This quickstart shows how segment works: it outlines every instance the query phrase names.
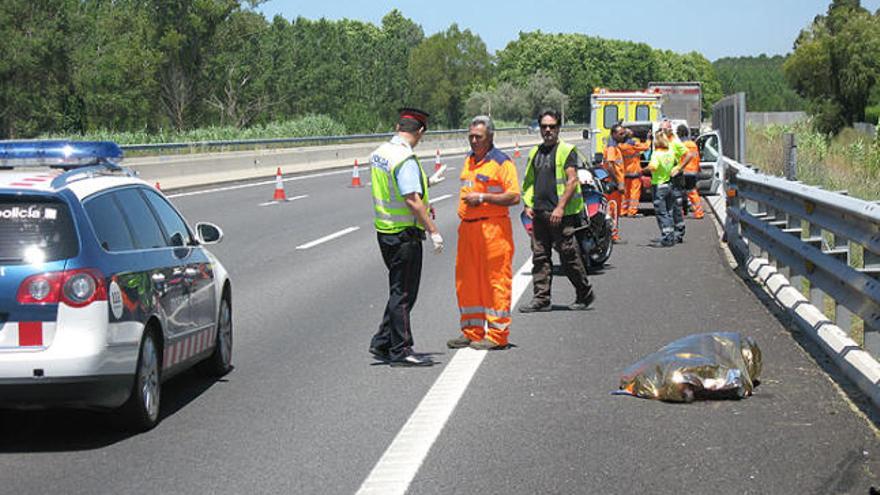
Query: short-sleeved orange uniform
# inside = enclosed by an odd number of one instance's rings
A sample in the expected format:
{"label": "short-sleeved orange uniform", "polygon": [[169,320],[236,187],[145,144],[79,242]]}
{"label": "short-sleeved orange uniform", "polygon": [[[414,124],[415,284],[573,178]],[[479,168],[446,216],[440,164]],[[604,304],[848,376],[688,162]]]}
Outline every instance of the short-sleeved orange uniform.
{"label": "short-sleeved orange uniform", "polygon": [[467,156],[460,176],[461,184],[458,212],[461,221],[458,231],[458,241],[456,263],[456,289],[460,313],[461,332],[472,341],[479,341],[486,337],[497,345],[507,346],[511,319],[512,265],[514,246],[508,207],[486,203],[470,206],[462,199],[470,192],[493,194],[512,192],[519,193],[520,187],[515,166],[508,156],[496,148],[492,148],[481,161],[477,162],[472,152]]}

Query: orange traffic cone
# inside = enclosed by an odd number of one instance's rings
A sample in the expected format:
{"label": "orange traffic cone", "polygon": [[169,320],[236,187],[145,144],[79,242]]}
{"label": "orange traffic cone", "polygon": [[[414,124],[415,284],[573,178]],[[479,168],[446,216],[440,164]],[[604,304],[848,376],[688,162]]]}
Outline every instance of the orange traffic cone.
{"label": "orange traffic cone", "polygon": [[283,185],[281,170],[279,166],[276,173],[275,189],[273,197],[273,201],[287,201],[287,200]]}
{"label": "orange traffic cone", "polygon": [[518,142],[515,143],[514,158],[518,158],[521,157],[521,153],[518,144]]}
{"label": "orange traffic cone", "polygon": [[435,166],[434,170],[435,172],[439,170],[442,166],[440,155],[440,151],[438,148],[435,155]]}
{"label": "orange traffic cone", "polygon": [[360,188],[364,186],[362,186],[359,174],[359,167],[357,159],[355,159],[354,164],[352,176],[351,183],[349,187],[354,188]]}

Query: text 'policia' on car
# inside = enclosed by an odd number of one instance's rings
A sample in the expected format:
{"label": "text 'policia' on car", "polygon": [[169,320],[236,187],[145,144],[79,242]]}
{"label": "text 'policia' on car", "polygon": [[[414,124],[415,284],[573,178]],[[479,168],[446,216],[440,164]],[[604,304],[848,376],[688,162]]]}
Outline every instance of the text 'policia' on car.
{"label": "text 'policia' on car", "polygon": [[150,429],[158,423],[162,382],[197,364],[208,374],[219,376],[231,371],[232,334],[231,283],[224,267],[203,245],[219,242],[224,234],[215,224],[197,223],[193,232],[167,197],[120,165],[123,151],[113,142],[18,141],[0,143],[0,408],[80,407],[118,410],[127,428],[138,431]]}

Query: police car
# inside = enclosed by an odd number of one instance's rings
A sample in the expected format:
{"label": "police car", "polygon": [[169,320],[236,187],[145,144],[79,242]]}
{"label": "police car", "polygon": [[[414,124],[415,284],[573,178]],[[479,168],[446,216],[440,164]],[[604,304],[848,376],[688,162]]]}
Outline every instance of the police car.
{"label": "police car", "polygon": [[195,365],[215,377],[231,371],[232,334],[231,283],[223,265],[203,246],[221,241],[221,228],[209,223],[196,223],[194,231],[162,193],[119,165],[123,154],[118,145],[108,142],[0,141],[0,408],[86,407],[117,410],[130,429],[145,430],[154,427],[159,418],[162,382]]}

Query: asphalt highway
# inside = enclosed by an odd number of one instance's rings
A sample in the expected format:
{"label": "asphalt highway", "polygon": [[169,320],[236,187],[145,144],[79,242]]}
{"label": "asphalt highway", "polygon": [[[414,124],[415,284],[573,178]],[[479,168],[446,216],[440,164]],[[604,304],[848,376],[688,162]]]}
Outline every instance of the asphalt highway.
{"label": "asphalt highway", "polygon": [[[671,249],[652,249],[647,242],[659,234],[653,216],[622,220],[623,243],[616,246],[606,271],[590,277],[598,296],[591,311],[573,312],[560,308],[574,299],[573,287],[561,276],[553,286],[554,312],[525,315],[514,312],[510,350],[485,353],[469,383],[457,380],[463,392],[449,415],[418,426],[439,431],[437,436],[398,441],[403,448],[427,453],[415,463],[408,494],[696,493],[867,493],[870,486],[880,486],[880,443],[871,422],[852,406],[829,375],[835,371],[800,335],[787,329],[753,290],[728,266],[711,219],[688,220],[686,243]],[[433,354],[438,365],[423,369],[390,368],[373,360],[366,351],[387,299],[386,273],[373,232],[367,169],[360,172],[365,188],[350,188],[349,170],[297,176],[284,183],[290,202],[266,205],[273,193],[271,185],[195,191],[171,198],[191,223],[215,221],[226,232],[223,242],[212,249],[232,275],[236,370],[217,382],[186,372],[165,385],[160,426],[145,435],[118,434],[105,414],[77,411],[0,412],[0,494],[357,493],[444,371],[475,350],[447,351],[445,341],[459,334],[454,284],[459,157],[443,157],[452,168],[448,180],[432,190],[446,251],[434,256],[426,242],[422,284],[413,316],[416,350]],[[764,354],[763,380],[752,398],[678,405],[612,395],[622,369],[678,337],[715,330],[738,331],[756,338]],[[515,271],[530,261],[530,248],[514,207]],[[530,285],[519,303],[529,301]],[[526,159],[517,159],[521,174]]]}

